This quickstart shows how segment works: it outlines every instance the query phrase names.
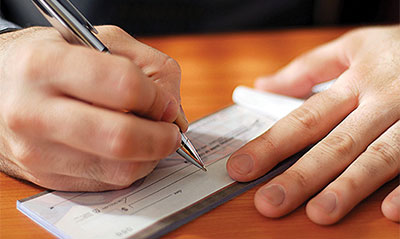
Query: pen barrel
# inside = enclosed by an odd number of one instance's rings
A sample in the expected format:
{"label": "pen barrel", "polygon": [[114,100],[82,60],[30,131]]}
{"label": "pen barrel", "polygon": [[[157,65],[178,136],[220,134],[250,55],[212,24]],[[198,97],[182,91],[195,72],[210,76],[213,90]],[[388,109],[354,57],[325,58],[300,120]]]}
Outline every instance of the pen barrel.
{"label": "pen barrel", "polygon": [[102,52],[109,52],[106,46],[96,37],[95,33],[98,33],[95,29],[72,4],[68,1],[64,2],[69,4],[70,8],[65,7],[65,6],[56,0],[31,0],[37,8],[41,14],[45,17],[52,26],[58,30],[65,40],[73,44],[82,44],[90,47]]}

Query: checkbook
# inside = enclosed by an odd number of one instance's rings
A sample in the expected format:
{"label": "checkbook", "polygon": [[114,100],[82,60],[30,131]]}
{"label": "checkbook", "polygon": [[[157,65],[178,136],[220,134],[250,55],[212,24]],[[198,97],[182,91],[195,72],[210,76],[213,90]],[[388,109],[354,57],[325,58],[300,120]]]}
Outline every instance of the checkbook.
{"label": "checkbook", "polygon": [[234,90],[233,97],[234,104],[205,117],[191,124],[187,133],[204,161],[208,172],[204,172],[193,165],[184,161],[179,155],[173,154],[162,160],[151,174],[122,190],[102,192],[74,192],[46,191],[28,198],[17,201],[17,208],[35,222],[59,238],[157,238],[196,218],[223,203],[248,190],[258,184],[264,182],[281,173],[293,164],[301,156],[303,152],[296,154],[282,162],[265,175],[258,179],[247,183],[239,183],[231,179],[226,170],[226,162],[230,155],[246,143],[263,133],[277,121],[302,104],[303,100],[257,91],[240,85]]}

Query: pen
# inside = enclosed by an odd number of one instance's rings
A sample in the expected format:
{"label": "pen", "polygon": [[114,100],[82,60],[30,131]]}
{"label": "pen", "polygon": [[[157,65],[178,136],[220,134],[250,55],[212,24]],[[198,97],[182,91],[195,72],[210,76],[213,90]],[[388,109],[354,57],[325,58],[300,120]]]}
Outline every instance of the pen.
{"label": "pen", "polygon": [[[66,40],[71,43],[85,45],[95,49],[101,52],[110,53],[109,49],[96,37],[97,31],[94,27],[79,11],[69,0],[31,0],[41,13],[50,23],[53,27],[57,29]],[[185,134],[181,131],[181,144],[176,152],[186,160],[204,171],[207,171],[197,151]]]}

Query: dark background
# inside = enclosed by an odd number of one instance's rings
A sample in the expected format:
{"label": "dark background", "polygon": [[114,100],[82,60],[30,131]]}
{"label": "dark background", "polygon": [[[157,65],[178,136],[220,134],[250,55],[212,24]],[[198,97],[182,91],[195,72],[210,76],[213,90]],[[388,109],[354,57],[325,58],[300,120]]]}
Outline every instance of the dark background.
{"label": "dark background", "polygon": [[[111,24],[120,26],[134,36],[197,33],[244,31],[268,29],[303,27],[314,27],[344,25],[362,25],[399,23],[399,0],[371,0],[367,1],[355,0],[71,0],[87,17],[94,25]],[[5,18],[24,27],[36,25],[47,25],[47,23],[32,5],[29,0],[0,0],[0,10]]]}

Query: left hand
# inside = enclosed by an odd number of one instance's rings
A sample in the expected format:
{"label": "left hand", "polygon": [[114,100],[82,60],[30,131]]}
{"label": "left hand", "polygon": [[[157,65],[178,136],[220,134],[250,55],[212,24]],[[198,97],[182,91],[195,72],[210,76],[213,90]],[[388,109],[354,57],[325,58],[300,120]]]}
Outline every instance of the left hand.
{"label": "left hand", "polygon": [[[282,174],[276,177],[258,190],[255,196],[255,205],[259,212],[268,217],[280,217],[294,210],[309,198],[314,196],[306,205],[306,213],[313,222],[326,225],[336,223],[361,201],[385,183],[399,175],[400,169],[400,25],[388,27],[364,28],[349,33],[298,58],[274,75],[261,78],[256,82],[256,88],[297,97],[303,97],[310,94],[312,87],[316,84],[336,78],[336,82],[327,90],[311,97],[300,107],[279,121],[265,133],[240,149],[232,155],[227,164],[228,172],[233,179],[240,181],[249,181],[258,178],[273,168],[276,164],[311,144],[318,143],[291,167]],[[385,199],[382,204],[382,212],[388,219],[399,222],[400,217],[400,187],[398,186]]]}

